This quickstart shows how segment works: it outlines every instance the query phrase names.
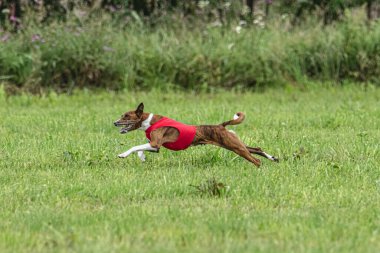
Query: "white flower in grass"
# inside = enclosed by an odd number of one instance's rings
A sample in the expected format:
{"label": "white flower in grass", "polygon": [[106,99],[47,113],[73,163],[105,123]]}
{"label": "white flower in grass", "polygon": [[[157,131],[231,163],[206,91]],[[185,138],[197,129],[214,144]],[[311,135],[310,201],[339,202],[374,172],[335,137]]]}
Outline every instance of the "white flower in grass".
{"label": "white flower in grass", "polygon": [[224,5],[223,5],[226,10],[230,10],[229,9],[231,5],[231,3],[229,2],[225,2]]}
{"label": "white flower in grass", "polygon": [[288,18],[288,14],[286,12],[285,14],[281,15],[281,19],[283,20]]}
{"label": "white flower in grass", "polygon": [[240,20],[239,22],[239,26],[246,26],[247,24],[248,23],[244,20]]}
{"label": "white flower in grass", "polygon": [[265,26],[265,22],[262,15],[257,15],[253,21],[253,24],[261,28],[264,28]]}
{"label": "white flower in grass", "polygon": [[250,10],[248,6],[244,5],[242,11],[241,15],[242,14],[244,16],[248,15],[250,12]]}
{"label": "white flower in grass", "polygon": [[198,7],[202,9],[206,8],[209,4],[209,1],[199,1],[198,6]]}
{"label": "white flower in grass", "polygon": [[235,27],[235,32],[239,34],[240,34],[240,33],[242,29],[243,28],[239,25]]}

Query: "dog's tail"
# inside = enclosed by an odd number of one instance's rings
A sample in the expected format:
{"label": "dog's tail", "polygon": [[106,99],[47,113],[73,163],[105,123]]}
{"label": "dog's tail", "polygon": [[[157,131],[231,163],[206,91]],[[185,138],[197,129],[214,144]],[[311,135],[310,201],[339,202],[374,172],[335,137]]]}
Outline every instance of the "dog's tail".
{"label": "dog's tail", "polygon": [[227,121],[221,124],[221,125],[225,127],[225,126],[230,125],[235,125],[239,124],[244,121],[245,117],[245,114],[241,112],[238,112],[233,116],[233,120]]}

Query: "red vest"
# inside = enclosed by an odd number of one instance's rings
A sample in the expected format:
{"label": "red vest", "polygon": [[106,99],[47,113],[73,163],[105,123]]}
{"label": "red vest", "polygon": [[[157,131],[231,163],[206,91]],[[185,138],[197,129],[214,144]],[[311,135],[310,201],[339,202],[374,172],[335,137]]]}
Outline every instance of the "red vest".
{"label": "red vest", "polygon": [[151,132],[161,127],[172,127],[176,128],[179,132],[179,136],[177,140],[175,142],[165,143],[163,145],[164,147],[174,151],[183,150],[189,147],[194,139],[196,132],[196,127],[191,125],[187,125],[165,117],[163,117],[155,123],[148,128],[145,132],[148,139],[151,140],[150,135]]}

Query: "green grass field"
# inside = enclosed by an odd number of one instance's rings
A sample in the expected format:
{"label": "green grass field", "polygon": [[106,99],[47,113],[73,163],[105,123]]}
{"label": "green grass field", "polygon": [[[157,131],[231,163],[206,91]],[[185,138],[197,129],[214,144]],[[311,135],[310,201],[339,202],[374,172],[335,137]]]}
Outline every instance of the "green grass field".
{"label": "green grass field", "polygon": [[[367,90],[352,86],[336,88],[309,89],[304,92],[288,88],[257,93],[240,94],[225,92],[206,94],[152,92],[148,93],[95,93],[83,91],[70,96],[56,96],[36,97],[22,96],[6,98],[0,94],[0,252],[380,252],[380,90],[370,86]],[[258,169],[233,153],[211,146],[196,147],[182,152],[171,152],[162,148],[159,154],[147,154],[147,162],[143,163],[135,155],[121,160],[116,155],[135,145],[146,143],[144,133],[136,131],[123,136],[112,123],[125,111],[134,108],[142,100],[147,111],[162,114],[187,123],[200,124],[216,124],[232,118],[235,112],[242,111],[248,116],[243,124],[231,127],[248,144],[259,147],[281,159],[279,164],[262,159],[262,167]],[[202,185],[211,178],[229,187],[219,196],[202,193],[190,185]]]}

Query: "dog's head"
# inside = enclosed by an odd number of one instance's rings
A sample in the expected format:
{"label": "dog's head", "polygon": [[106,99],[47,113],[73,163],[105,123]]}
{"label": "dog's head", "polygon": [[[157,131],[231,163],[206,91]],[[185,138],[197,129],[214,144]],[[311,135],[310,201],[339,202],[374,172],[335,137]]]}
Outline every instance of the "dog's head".
{"label": "dog's head", "polygon": [[114,125],[118,127],[122,127],[120,131],[121,135],[126,133],[137,129],[141,126],[143,113],[144,105],[143,103],[140,103],[136,110],[132,111],[129,111],[123,114],[120,119],[114,122]]}

